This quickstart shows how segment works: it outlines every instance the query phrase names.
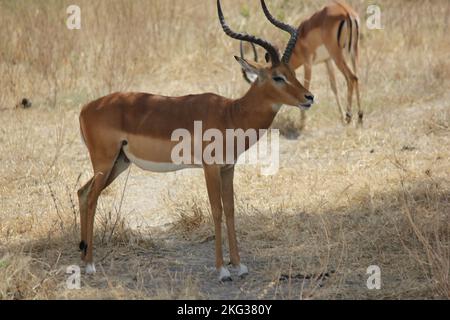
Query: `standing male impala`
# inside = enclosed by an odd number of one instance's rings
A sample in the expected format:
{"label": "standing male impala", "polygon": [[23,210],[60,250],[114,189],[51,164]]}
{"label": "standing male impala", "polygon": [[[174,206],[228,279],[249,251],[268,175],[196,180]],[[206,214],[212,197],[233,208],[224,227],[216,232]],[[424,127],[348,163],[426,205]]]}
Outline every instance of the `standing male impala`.
{"label": "standing male impala", "polygon": [[[353,91],[356,90],[359,124],[363,123],[363,113],[360,103],[360,97],[357,71],[359,48],[360,23],[358,14],[348,5],[342,2],[335,0],[333,2],[314,14],[309,18],[301,23],[298,29],[298,38],[288,64],[295,70],[304,65],[305,71],[304,86],[309,90],[312,73],[312,65],[322,63],[326,64],[327,69],[332,90],[335,96],[337,104],[343,123],[350,123],[352,118],[352,105]],[[347,112],[342,108],[337,90],[335,74],[332,60],[346,79],[348,91],[347,100]],[[280,28],[291,33],[290,27],[280,23],[271,15],[264,2],[261,2],[264,12],[269,21]],[[349,53],[353,69],[352,71],[345,60],[344,55],[346,49]],[[305,125],[306,115],[304,111],[301,111],[301,130]],[[244,74],[245,81],[250,82],[252,78]],[[243,51],[241,45],[241,58],[244,58]],[[271,59],[266,54],[266,60]]]}
{"label": "standing male impala", "polygon": [[[241,99],[232,100],[210,93],[177,97],[168,97],[143,93],[116,93],[103,97],[84,106],[80,115],[81,134],[88,148],[94,172],[93,176],[78,192],[81,222],[81,239],[80,246],[87,273],[95,273],[95,267],[93,261],[93,235],[94,217],[99,194],[121,173],[132,163],[143,169],[158,172],[166,172],[178,170],[196,165],[179,165],[173,162],[170,153],[177,142],[170,139],[174,130],[182,128],[194,135],[194,121],[201,121],[203,130],[214,128],[221,131],[226,141],[225,129],[259,130],[269,128],[281,104],[285,104],[305,109],[309,109],[313,103],[314,96],[300,84],[288,62],[297,36],[297,32],[292,32],[291,39],[281,60],[277,50],[267,41],[250,35],[235,33],[226,24],[219,0],[217,0],[218,16],[224,32],[232,38],[253,43],[262,47],[270,54],[271,66],[266,68],[258,67],[239,57],[234,57],[246,71],[257,75],[258,79]],[[248,273],[247,267],[240,262],[234,224],[234,195],[233,186],[234,164],[207,164],[203,161],[198,167],[203,168],[215,227],[216,266],[220,280],[231,280],[231,276],[223,261],[221,227],[223,210],[225,215],[229,244],[231,262],[241,276]],[[206,145],[201,146],[203,152]],[[251,146],[246,144],[245,150]]]}

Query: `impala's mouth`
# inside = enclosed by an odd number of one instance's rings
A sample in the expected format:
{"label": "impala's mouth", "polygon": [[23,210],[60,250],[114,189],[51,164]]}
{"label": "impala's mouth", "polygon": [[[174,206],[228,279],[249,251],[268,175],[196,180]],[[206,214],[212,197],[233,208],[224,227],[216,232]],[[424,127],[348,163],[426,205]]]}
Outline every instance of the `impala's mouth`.
{"label": "impala's mouth", "polygon": [[314,102],[308,102],[306,103],[301,104],[300,103],[299,108],[303,110],[307,110],[310,109],[313,103]]}
{"label": "impala's mouth", "polygon": [[314,98],[311,94],[310,96],[306,96],[307,99],[306,102],[300,104],[299,107],[299,108],[303,110],[307,110],[311,108],[311,107],[314,103]]}

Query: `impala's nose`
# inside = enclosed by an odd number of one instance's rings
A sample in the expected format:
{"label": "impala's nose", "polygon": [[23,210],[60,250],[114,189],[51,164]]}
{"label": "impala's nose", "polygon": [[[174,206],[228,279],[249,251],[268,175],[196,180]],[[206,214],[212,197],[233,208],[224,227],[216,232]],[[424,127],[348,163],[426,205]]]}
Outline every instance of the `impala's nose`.
{"label": "impala's nose", "polygon": [[312,101],[310,102],[314,102],[314,95],[310,94],[306,94],[305,97],[306,99]]}

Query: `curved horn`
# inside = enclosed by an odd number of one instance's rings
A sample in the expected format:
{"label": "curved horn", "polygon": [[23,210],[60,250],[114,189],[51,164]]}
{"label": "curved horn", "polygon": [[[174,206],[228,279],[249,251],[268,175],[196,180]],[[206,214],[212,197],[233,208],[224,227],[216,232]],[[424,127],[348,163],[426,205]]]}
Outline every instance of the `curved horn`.
{"label": "curved horn", "polygon": [[280,63],[280,58],[278,53],[276,49],[273,45],[266,41],[260,38],[251,35],[245,34],[237,33],[231,30],[229,26],[226,24],[224,16],[221,7],[220,0],[217,0],[217,4],[219,20],[224,31],[228,36],[234,39],[245,41],[256,44],[262,47],[270,54],[271,58],[272,64],[275,65]]}
{"label": "curved horn", "polygon": [[[253,52],[254,56],[254,61],[257,62],[258,62],[258,56],[256,48],[254,44],[250,42]],[[243,46],[243,42],[241,39],[240,44],[240,54],[241,58],[244,58],[244,51]]]}
{"label": "curved horn", "polygon": [[287,45],[284,53],[282,59],[283,62],[288,63],[289,61],[296,44],[298,36],[298,29],[295,28],[278,20],[275,18],[273,16],[269,11],[266,5],[264,0],[259,0],[261,1],[261,5],[265,15],[270,22],[279,28],[287,32],[291,35],[290,39]]}
{"label": "curved horn", "polygon": [[258,62],[258,56],[256,48],[254,44],[252,43],[250,43],[252,47],[254,55],[254,58],[255,62]]}

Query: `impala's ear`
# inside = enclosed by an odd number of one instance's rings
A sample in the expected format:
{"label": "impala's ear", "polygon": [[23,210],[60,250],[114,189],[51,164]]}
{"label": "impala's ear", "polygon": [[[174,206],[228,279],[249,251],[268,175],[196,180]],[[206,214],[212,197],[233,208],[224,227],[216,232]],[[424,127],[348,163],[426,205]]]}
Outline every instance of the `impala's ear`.
{"label": "impala's ear", "polygon": [[260,78],[262,74],[262,70],[261,68],[257,63],[253,63],[249,62],[243,58],[235,56],[235,58],[241,66],[244,73],[247,79],[252,83],[256,81],[259,76]]}

